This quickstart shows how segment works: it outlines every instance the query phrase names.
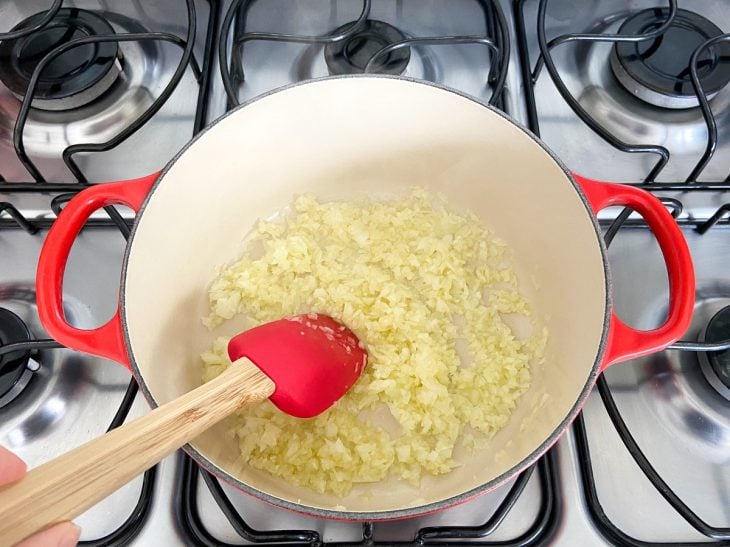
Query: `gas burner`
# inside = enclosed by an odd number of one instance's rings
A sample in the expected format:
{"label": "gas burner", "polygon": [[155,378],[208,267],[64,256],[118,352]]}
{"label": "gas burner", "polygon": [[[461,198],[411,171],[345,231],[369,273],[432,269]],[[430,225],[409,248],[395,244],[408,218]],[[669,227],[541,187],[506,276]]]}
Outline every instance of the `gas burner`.
{"label": "gas burner", "polygon": [[[702,353],[699,358],[702,371],[709,382],[717,392],[730,401],[730,349],[718,352]],[[700,338],[702,342],[716,343],[730,338],[730,305],[719,310],[709,321]]]}
{"label": "gas burner", "polygon": [[[80,107],[98,98],[109,89],[121,73],[120,52],[117,42],[103,42],[80,46],[67,51],[54,59],[43,71],[37,84],[32,102],[33,107],[46,110],[66,110]],[[55,48],[72,40],[89,36],[114,34],[113,28],[103,17],[91,11],[74,8],[61,8],[49,23],[38,30],[18,39],[0,43],[0,79],[16,97],[22,100],[34,70],[43,57]],[[47,12],[39,12],[22,21],[11,30],[16,31],[37,25]]]}
{"label": "gas burner", "polygon": [[[366,66],[374,54],[388,45],[405,40],[406,36],[394,26],[381,21],[368,19],[361,30],[345,40],[327,44],[324,53],[327,66],[331,75],[354,74],[363,73]],[[404,72],[410,60],[410,49],[405,47],[384,55],[376,61],[374,68],[376,73],[398,75]],[[336,28],[335,34],[344,32],[355,23],[351,22]]]}
{"label": "gas burner", "polygon": [[[614,74],[625,89],[643,101],[662,108],[681,109],[698,106],[698,101],[691,81],[689,65],[692,54],[701,44],[712,38],[723,34],[722,30],[699,14],[678,8],[675,20],[664,34],[653,40],[647,40],[635,43],[625,42],[616,43],[611,53],[610,62]],[[698,75],[708,99],[713,97],[730,82],[730,44],[723,42],[704,52],[698,60]],[[619,33],[626,35],[637,35],[650,32],[660,27],[670,14],[668,8],[653,8],[641,11],[630,17],[620,26]]]}
{"label": "gas burner", "polygon": [[[730,417],[728,401],[719,391],[718,386],[723,386],[711,363],[702,363],[713,354],[718,366],[727,365],[729,351],[712,353],[685,351],[665,351],[649,357],[639,368],[641,390],[645,402],[666,429],[673,443],[680,443],[703,461],[710,463],[730,463],[730,453],[728,449],[730,438]],[[692,322],[685,335],[685,339],[713,343],[720,342],[730,337],[730,284],[700,281],[697,286],[696,299]],[[656,306],[651,313],[652,320],[657,321],[666,314],[666,308]],[[641,404],[642,412],[648,410]]]}
{"label": "gas burner", "polygon": [[[4,407],[17,398],[30,381],[33,374],[39,368],[37,362],[30,360],[30,351],[19,350],[0,356],[0,408]],[[30,331],[22,319],[8,309],[0,308],[0,347],[13,343],[31,341],[31,335]]]}

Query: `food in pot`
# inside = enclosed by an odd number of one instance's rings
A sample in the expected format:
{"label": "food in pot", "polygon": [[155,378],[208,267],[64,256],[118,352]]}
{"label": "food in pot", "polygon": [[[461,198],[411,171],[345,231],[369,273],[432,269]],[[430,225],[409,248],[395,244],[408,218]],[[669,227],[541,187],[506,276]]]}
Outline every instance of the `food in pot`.
{"label": "food in pot", "polygon": [[[533,321],[530,304],[520,290],[508,247],[470,214],[454,212],[442,199],[416,189],[408,198],[381,201],[321,202],[309,194],[296,198],[291,211],[273,220],[259,222],[247,239],[247,251],[239,261],[220,269],[209,291],[211,314],[204,321],[212,330],[241,313],[251,321],[248,327],[288,315],[320,311],[347,324],[366,346],[370,358],[364,375],[338,404],[317,418],[302,420],[283,414],[268,402],[238,412],[234,434],[241,450],[241,462],[317,491],[345,495],[355,484],[382,480],[392,474],[417,486],[422,476],[447,473],[458,465],[453,455],[458,444],[468,450],[485,444],[507,421],[530,383],[532,367],[541,363],[547,332]],[[221,336],[202,356],[205,382],[215,377],[230,364],[226,353],[227,339]],[[528,336],[518,336],[510,326],[508,316],[519,317],[533,326]]]}

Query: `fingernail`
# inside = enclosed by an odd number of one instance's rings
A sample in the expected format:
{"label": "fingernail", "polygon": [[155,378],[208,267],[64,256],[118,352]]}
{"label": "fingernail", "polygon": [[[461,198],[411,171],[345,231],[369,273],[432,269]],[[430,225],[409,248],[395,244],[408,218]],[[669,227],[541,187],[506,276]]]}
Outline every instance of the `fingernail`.
{"label": "fingernail", "polygon": [[58,542],[58,547],[75,547],[78,543],[81,531],[80,527],[74,523],[70,523],[69,529],[67,533],[61,539],[59,543]]}

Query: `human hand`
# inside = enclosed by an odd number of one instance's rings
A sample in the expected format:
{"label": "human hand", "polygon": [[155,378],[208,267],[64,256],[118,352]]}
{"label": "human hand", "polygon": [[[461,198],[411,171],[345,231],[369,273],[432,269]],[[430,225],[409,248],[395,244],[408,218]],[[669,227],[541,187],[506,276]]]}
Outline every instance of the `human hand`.
{"label": "human hand", "polygon": [[[77,545],[80,533],[80,528],[71,522],[62,522],[46,529],[18,543],[15,547],[72,547]],[[18,457],[8,450],[0,446],[0,487],[22,479],[26,472],[26,464]]]}

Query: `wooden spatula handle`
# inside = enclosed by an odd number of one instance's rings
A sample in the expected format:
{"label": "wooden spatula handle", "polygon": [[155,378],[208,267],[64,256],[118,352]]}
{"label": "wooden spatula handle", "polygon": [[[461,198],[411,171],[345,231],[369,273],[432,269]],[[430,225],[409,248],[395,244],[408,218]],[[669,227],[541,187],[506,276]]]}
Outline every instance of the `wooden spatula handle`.
{"label": "wooden spatula handle", "polygon": [[30,471],[22,480],[0,489],[0,545],[11,545],[52,524],[74,518],[183,445],[245,404],[261,401],[273,393],[275,386],[269,378],[247,359],[243,358],[238,360],[217,378],[129,423],[114,430]]}

